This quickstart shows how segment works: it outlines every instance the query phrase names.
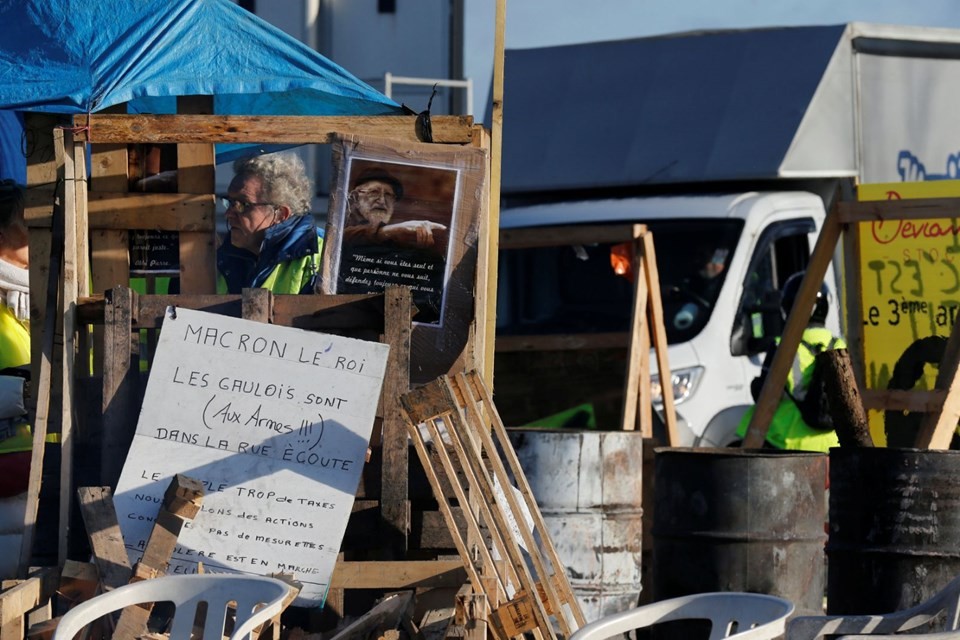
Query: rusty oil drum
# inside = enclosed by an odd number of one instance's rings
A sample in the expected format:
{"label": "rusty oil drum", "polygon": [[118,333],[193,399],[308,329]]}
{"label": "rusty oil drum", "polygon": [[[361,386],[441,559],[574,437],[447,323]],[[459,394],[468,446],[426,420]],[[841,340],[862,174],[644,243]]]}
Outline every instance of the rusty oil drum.
{"label": "rusty oil drum", "polygon": [[772,450],[656,448],[654,465],[653,595],[656,600],[712,591],[746,591],[780,596],[793,602],[800,614],[821,614],[824,589],[824,545],[825,541],[827,454]]}
{"label": "rusty oil drum", "polygon": [[872,614],[904,609],[928,599],[960,573],[960,451],[942,451],[892,448],[841,448],[830,451],[829,537],[827,546],[828,570],[827,584],[828,612],[832,614]]}
{"label": "rusty oil drum", "polygon": [[643,439],[639,431],[600,431],[509,428],[510,439],[543,516],[544,522],[586,619],[592,620],[637,606],[641,590],[642,542],[643,534],[641,470]]}

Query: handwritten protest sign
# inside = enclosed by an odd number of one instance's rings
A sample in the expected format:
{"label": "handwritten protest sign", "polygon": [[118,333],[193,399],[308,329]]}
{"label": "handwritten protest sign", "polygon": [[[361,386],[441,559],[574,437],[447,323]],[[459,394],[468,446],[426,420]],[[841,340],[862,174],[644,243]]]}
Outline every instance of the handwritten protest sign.
{"label": "handwritten protest sign", "polygon": [[165,317],[135,436],[113,500],[132,563],[140,558],[167,485],[175,474],[184,474],[201,482],[206,490],[201,513],[182,532],[167,573],[195,573],[201,561],[206,572],[292,573],[304,586],[296,602],[299,606],[322,605],[356,492],[377,407],[389,346],[190,310],[170,308]]}

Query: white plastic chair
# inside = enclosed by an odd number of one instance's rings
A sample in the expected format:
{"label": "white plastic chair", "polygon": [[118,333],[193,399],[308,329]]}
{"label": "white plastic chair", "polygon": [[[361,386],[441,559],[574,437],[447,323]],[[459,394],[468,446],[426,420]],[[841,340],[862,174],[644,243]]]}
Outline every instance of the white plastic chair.
{"label": "white plastic chair", "polygon": [[76,606],[65,614],[55,630],[53,640],[72,640],[79,631],[101,617],[132,605],[155,602],[172,602],[176,607],[170,631],[170,640],[189,640],[194,626],[198,605],[202,602],[206,603],[206,615],[203,623],[203,639],[208,640],[219,640],[223,637],[228,603],[236,602],[236,618],[231,640],[245,640],[256,627],[278,615],[285,608],[285,600],[294,588],[277,579],[252,575],[204,574],[200,575],[165,576],[129,584],[99,595]]}
{"label": "white plastic chair", "polygon": [[794,606],[790,601],[774,596],[740,592],[715,592],[684,596],[653,603],[605,617],[586,625],[570,636],[570,640],[603,640],[656,624],[679,620],[709,620],[711,624],[709,640],[732,638],[739,640],[771,640],[783,634],[787,618],[794,610]]}
{"label": "white plastic chair", "polygon": [[[913,637],[929,640],[960,640],[960,577],[957,577],[931,598],[911,608],[885,614],[853,615],[798,616],[790,621],[787,630],[786,640],[813,640],[822,636],[841,636],[849,640],[882,640],[886,637],[902,639]],[[932,621],[943,613],[942,629],[933,630],[923,629],[913,634],[897,633],[916,629]]]}

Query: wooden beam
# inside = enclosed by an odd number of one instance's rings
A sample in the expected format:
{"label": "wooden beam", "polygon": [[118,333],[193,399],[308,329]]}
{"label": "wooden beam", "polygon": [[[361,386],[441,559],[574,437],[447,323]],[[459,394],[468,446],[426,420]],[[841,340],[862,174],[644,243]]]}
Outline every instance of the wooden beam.
{"label": "wooden beam", "polygon": [[567,334],[519,336],[504,335],[496,337],[496,352],[543,351],[554,350],[558,351],[573,350],[623,349],[628,347],[630,336],[629,332],[614,332],[610,333],[582,334]]}
{"label": "wooden beam", "polygon": [[394,589],[460,587],[467,581],[467,575],[462,560],[396,561],[346,561],[338,560],[330,580],[330,588],[367,589]]}
{"label": "wooden beam", "polygon": [[943,402],[946,396],[946,391],[936,389],[927,391],[913,390],[868,390],[861,391],[861,394],[865,409],[872,410],[882,410],[918,412],[939,412],[943,406]]}
{"label": "wooden beam", "polygon": [[[351,134],[398,139],[418,143],[415,128],[416,116],[228,116],[206,115],[106,115],[94,114],[74,116],[74,125],[83,129],[77,136],[79,141],[99,143],[285,143],[304,144],[309,143],[330,144],[336,136]],[[433,116],[431,120],[434,142],[443,143],[466,144],[471,142],[473,118],[469,116]]]}
{"label": "wooden beam", "polygon": [[[642,374],[644,335],[649,336],[646,310],[649,293],[646,275],[646,266],[641,237],[635,237],[632,245],[633,271],[633,296],[631,316],[631,329],[627,354],[628,363],[624,383],[621,429],[625,431],[633,431],[636,427],[640,396],[642,392],[640,385]],[[647,349],[650,341],[646,341]],[[649,396],[649,386],[646,391]],[[643,234],[642,228],[638,233]]]}
{"label": "wooden beam", "polygon": [[112,499],[112,490],[108,487],[79,487],[78,492],[81,513],[99,576],[99,580],[104,590],[113,589],[129,583],[132,574],[132,570],[119,526]]}
{"label": "wooden beam", "polygon": [[0,593],[0,627],[5,627],[9,624],[23,618],[27,613],[52,597],[56,591],[58,580],[58,571],[56,567],[47,567],[36,572],[15,586]]}
{"label": "wooden beam", "polygon": [[[40,370],[33,383],[36,406],[34,418],[31,463],[18,570],[20,576],[25,577],[29,569],[36,529],[36,522],[42,478],[43,461],[47,434],[51,415],[51,397],[53,393],[55,338],[61,305],[60,286],[64,240],[63,213],[62,206],[57,206],[53,214],[54,222],[43,298],[33,300],[31,314],[33,318],[31,336],[34,347],[31,354],[39,350],[39,359],[33,359],[32,371]],[[63,134],[61,129],[53,133],[57,155],[57,168],[63,168]],[[42,312],[38,319],[33,313],[33,307],[43,300]],[[67,190],[61,181],[61,205],[64,199],[63,195]],[[32,280],[31,289],[38,283]],[[31,245],[33,241],[35,233],[31,233]],[[40,340],[35,341],[38,331]]]}
{"label": "wooden beam", "polygon": [[516,249],[585,244],[615,244],[629,242],[633,235],[633,224],[617,225],[553,226],[544,228],[506,229],[499,231],[499,248],[504,249]]}
{"label": "wooden beam", "polygon": [[[179,239],[180,292],[190,294],[215,294],[217,278],[215,249],[216,240],[213,226],[197,230],[180,227]],[[209,141],[203,143],[177,144],[177,190],[182,193],[212,193],[215,188],[215,152],[213,143]],[[213,96],[182,96],[177,98],[177,111],[182,114],[197,114],[201,117],[209,117],[213,110]],[[212,206],[209,213],[214,213]]]}
{"label": "wooden beam", "polygon": [[[960,218],[960,198],[912,198],[902,200],[846,201],[839,202],[836,208],[840,224],[879,221],[890,221],[893,228],[898,220],[905,220],[939,218]],[[944,230],[956,226],[949,220],[942,220],[938,222]]]}
{"label": "wooden beam", "polygon": [[958,317],[948,339],[935,382],[935,389],[946,393],[941,410],[937,412],[926,413],[922,420],[916,442],[916,447],[922,449],[930,449],[945,450],[950,448],[951,440],[960,416],[960,317]]}
{"label": "wooden beam", "polygon": [[114,230],[156,230],[213,232],[215,228],[215,198],[214,194],[115,192],[91,191],[89,195],[89,224],[91,229]]}
{"label": "wooden beam", "polygon": [[407,430],[400,403],[400,396],[408,391],[410,386],[410,360],[412,304],[411,291],[408,287],[389,287],[385,290],[384,309],[385,314],[384,341],[391,346],[380,401],[380,407],[383,420],[382,425],[381,497],[380,501],[381,517],[393,539],[384,541],[383,546],[398,557],[405,557],[411,525],[410,518],[410,503],[408,491],[409,463],[409,450]]}
{"label": "wooden beam", "polygon": [[658,270],[652,233],[645,233],[643,237],[647,284],[649,291],[647,312],[649,317],[650,331],[656,355],[662,395],[664,420],[667,433],[668,445],[673,446],[679,445],[679,436],[668,356],[668,343],[666,337]]}

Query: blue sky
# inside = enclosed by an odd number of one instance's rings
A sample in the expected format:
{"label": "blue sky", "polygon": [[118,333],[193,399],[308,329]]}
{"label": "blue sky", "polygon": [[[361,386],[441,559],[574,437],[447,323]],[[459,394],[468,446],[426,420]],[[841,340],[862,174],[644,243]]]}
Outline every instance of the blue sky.
{"label": "blue sky", "polygon": [[[507,0],[506,48],[527,48],[603,40],[612,40],[699,29],[740,28],[767,26],[836,24],[856,21],[865,22],[960,28],[960,0],[583,0]],[[488,103],[492,74],[495,13],[496,0],[465,0],[465,46],[464,75],[475,82],[474,117],[482,121]]]}

